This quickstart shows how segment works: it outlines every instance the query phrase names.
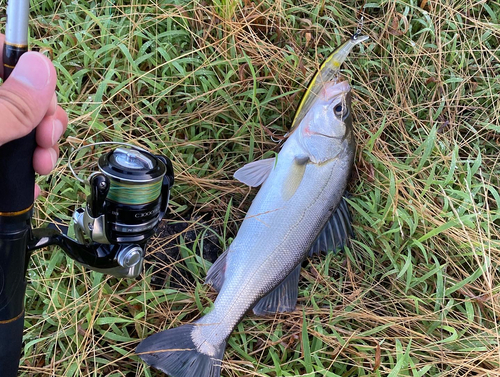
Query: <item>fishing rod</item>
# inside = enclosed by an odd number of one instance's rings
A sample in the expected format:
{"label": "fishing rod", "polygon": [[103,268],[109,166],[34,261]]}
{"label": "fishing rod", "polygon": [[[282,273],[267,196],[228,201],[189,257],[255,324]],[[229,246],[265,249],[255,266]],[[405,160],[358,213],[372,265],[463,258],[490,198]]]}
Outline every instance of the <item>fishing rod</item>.
{"label": "fishing rod", "polygon": [[[0,183],[1,187],[0,204],[0,366],[1,376],[12,377],[17,375],[18,365],[21,352],[24,317],[24,300],[26,285],[27,246],[30,230],[30,220],[32,213],[34,197],[34,174],[32,159],[35,146],[35,131],[28,135],[0,146]],[[23,53],[27,51],[29,0],[10,0],[7,10],[8,22],[6,26],[3,60],[4,81],[8,78],[17,62]]]}
{"label": "fishing rod", "polygon": [[[53,228],[32,229],[31,220],[33,211],[35,178],[32,160],[36,145],[35,130],[28,135],[0,146],[0,350],[0,377],[16,377],[21,354],[24,317],[24,301],[26,289],[26,273],[30,255],[34,250],[51,245],[57,245],[70,257],[87,268],[120,278],[134,278],[140,275],[145,255],[145,247],[167,211],[171,187],[174,183],[173,168],[170,160],[164,156],[154,155],[144,149],[123,143],[99,157],[96,171],[84,182],[91,189],[84,208],[79,208],[74,212],[70,226],[76,238],[72,238]],[[27,51],[29,10],[29,0],[9,0],[7,7],[7,18],[3,56],[4,81],[8,78],[22,54]],[[77,149],[72,156],[81,150],[94,144]]]}

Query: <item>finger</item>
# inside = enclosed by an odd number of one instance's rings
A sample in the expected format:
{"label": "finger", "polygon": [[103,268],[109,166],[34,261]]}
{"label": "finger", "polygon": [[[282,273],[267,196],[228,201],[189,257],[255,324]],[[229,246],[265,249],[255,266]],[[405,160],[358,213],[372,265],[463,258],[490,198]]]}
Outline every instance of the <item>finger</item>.
{"label": "finger", "polygon": [[38,146],[44,148],[48,148],[54,146],[58,141],[64,133],[67,127],[68,122],[68,118],[66,113],[61,107],[57,106],[53,116],[46,116],[40,123],[37,128],[36,135],[36,139]]}
{"label": "finger", "polygon": [[59,106],[56,107],[55,115],[54,113],[55,118],[60,120],[63,126],[63,133],[66,131],[68,123],[68,116],[66,112]]}
{"label": "finger", "polygon": [[50,116],[55,114],[57,107],[57,96],[55,92],[54,92],[50,103],[46,113],[45,116]]}
{"label": "finger", "polygon": [[11,75],[0,88],[0,145],[28,134],[41,122],[48,110],[53,98],[56,82],[56,74],[55,69],[49,59],[41,54],[34,52],[27,52],[21,56]]}
{"label": "finger", "polygon": [[36,140],[39,147],[46,148],[50,148],[56,144],[62,135],[64,131],[64,127],[61,121],[53,116],[49,117],[45,117],[39,125],[38,125],[36,133]]}
{"label": "finger", "polygon": [[35,184],[34,197],[35,201],[40,194],[41,192],[41,189],[39,185],[37,184]]}
{"label": "finger", "polygon": [[[0,77],[3,78],[3,54],[4,53],[0,54]],[[3,51],[5,36],[2,34],[0,34],[0,52],[4,52]]]}
{"label": "finger", "polygon": [[58,146],[54,146],[56,147],[44,148],[39,147],[35,149],[33,157],[33,165],[34,169],[38,174],[45,175],[49,174],[53,170],[56,165],[58,156]]}

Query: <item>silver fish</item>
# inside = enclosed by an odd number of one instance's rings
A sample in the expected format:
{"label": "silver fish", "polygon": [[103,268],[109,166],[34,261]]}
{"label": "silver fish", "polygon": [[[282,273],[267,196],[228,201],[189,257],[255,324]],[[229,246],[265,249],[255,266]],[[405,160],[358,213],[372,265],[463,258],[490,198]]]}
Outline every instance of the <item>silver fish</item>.
{"label": "silver fish", "polygon": [[[258,315],[295,310],[301,264],[308,256],[320,251],[334,250],[343,245],[351,232],[349,212],[343,197],[352,168],[355,148],[352,126],[350,87],[346,81],[338,82],[336,78],[322,84],[321,88],[307,91],[315,97],[305,102],[309,108],[287,139],[277,157],[249,163],[235,173],[235,178],[251,186],[262,186],[255,198],[233,242],[208,271],[206,282],[214,287],[219,293],[214,303],[212,311],[195,322],[155,334],[142,341],[136,350],[140,357],[150,365],[174,377],[219,377],[222,360],[228,337],[250,308]],[[313,79],[312,86],[318,81]]]}

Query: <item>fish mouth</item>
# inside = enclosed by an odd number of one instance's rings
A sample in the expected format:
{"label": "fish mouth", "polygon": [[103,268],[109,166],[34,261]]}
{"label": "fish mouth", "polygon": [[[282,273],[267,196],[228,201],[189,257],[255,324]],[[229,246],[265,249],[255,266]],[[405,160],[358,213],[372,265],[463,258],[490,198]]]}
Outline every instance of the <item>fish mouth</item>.
{"label": "fish mouth", "polygon": [[327,137],[325,138],[332,139],[340,139],[340,142],[343,142],[347,137],[348,136],[346,132],[342,137],[341,137],[329,135],[317,132],[312,132],[309,134],[316,136]]}
{"label": "fish mouth", "polygon": [[319,136],[328,138],[333,139],[336,137],[329,135],[317,132],[310,132],[311,135]]}
{"label": "fish mouth", "polygon": [[336,82],[332,81],[326,85],[324,89],[326,94],[325,96],[328,100],[332,100],[336,98],[341,95],[345,95],[350,92],[351,88],[348,82],[346,81]]}
{"label": "fish mouth", "polygon": [[346,93],[350,91],[351,90],[350,83],[349,85],[348,81],[344,80],[336,84],[338,87],[339,92],[344,92]]}

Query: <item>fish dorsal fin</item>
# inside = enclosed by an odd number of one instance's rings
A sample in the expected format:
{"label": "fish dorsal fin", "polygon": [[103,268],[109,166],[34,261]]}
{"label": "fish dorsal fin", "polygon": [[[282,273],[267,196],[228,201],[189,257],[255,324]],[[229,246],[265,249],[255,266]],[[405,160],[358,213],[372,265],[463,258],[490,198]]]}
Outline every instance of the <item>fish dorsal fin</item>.
{"label": "fish dorsal fin", "polygon": [[343,247],[346,243],[348,238],[353,235],[351,224],[351,217],[347,205],[347,203],[343,197],[341,201],[324,227],[313,244],[309,253],[309,257],[320,252],[335,251]]}
{"label": "fish dorsal fin", "polygon": [[294,195],[301,183],[304,175],[307,164],[310,160],[309,156],[305,155],[297,155],[294,160],[286,176],[285,181],[282,187],[282,198],[286,201],[292,198],[293,194]]}
{"label": "fish dorsal fin", "polygon": [[218,292],[220,291],[224,282],[225,277],[225,273],[227,261],[227,257],[229,249],[223,252],[219,257],[213,264],[208,271],[206,276],[205,283],[210,285]]}
{"label": "fish dorsal fin", "polygon": [[253,309],[254,314],[261,316],[272,314],[279,312],[290,312],[295,310],[298,294],[298,283],[300,275],[301,265],[300,263],[285,279],[285,280],[272,291],[262,298]]}
{"label": "fish dorsal fin", "polygon": [[234,178],[247,185],[251,187],[256,187],[262,184],[267,178],[271,172],[275,164],[276,158],[275,157],[262,160],[254,161],[245,165],[234,173]]}

